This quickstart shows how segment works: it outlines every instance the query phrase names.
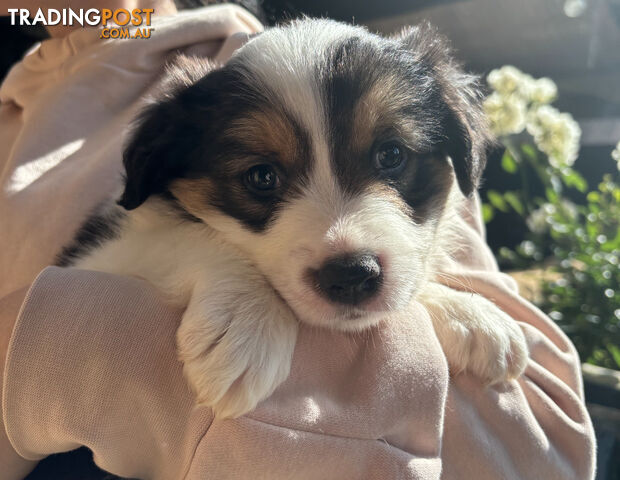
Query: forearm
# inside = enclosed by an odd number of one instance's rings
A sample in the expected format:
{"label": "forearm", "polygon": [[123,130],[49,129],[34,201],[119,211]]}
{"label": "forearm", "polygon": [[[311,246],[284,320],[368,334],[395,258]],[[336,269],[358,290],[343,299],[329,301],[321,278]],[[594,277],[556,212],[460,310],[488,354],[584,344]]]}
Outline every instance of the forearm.
{"label": "forearm", "polygon": [[[569,340],[543,313],[517,295],[513,289],[504,284],[502,275],[483,272],[463,273],[451,287],[465,287],[491,300],[519,325],[525,334],[529,352],[528,366],[523,375],[515,382],[483,388],[476,379],[466,375],[457,376],[451,383],[447,401],[443,443],[444,478],[510,478],[589,479],[594,477],[595,443],[594,433],[583,399],[579,359]],[[480,452],[485,452],[485,463],[474,460]]]}
{"label": "forearm", "polygon": [[[4,378],[4,367],[8,352],[10,338],[21,304],[26,293],[27,289],[22,289],[12,294],[0,299],[0,379]],[[8,480],[21,479],[36,466],[36,462],[25,460],[16,453],[8,439],[4,425],[4,418],[2,414],[0,417],[0,464],[3,468],[3,477]],[[3,383],[0,381],[0,394],[2,394]]]}

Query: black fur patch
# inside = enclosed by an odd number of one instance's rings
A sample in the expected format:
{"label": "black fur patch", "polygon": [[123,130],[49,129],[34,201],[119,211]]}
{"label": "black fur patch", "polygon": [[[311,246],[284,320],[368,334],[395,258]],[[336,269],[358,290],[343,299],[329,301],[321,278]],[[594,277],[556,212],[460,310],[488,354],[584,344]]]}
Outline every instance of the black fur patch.
{"label": "black fur patch", "polygon": [[[133,138],[123,154],[126,173],[126,188],[118,204],[129,210],[139,207],[150,195],[164,195],[173,179],[204,179],[204,202],[239,220],[256,232],[266,228],[286,195],[294,195],[297,184],[302,183],[310,163],[310,136],[284,107],[273,103],[268,86],[259,84],[253,75],[241,66],[228,65],[205,76],[186,88],[177,88],[171,83],[171,93],[162,101],[147,108],[140,116]],[[260,197],[251,193],[244,184],[244,175],[252,166],[265,163],[273,164],[284,172],[283,187],[278,195],[271,197]],[[259,118],[239,133],[237,123],[253,118]],[[260,129],[260,119],[264,119],[264,126]]]}
{"label": "black fur patch", "polygon": [[[464,193],[468,194],[478,181],[479,171],[469,164],[461,164],[477,152],[471,152],[473,141],[465,137],[468,132],[459,130],[453,110],[462,107],[450,98],[457,94],[443,91],[459,89],[461,70],[454,70],[454,84],[445,85],[444,77],[451,74],[446,66],[443,70],[436,68],[441,60],[449,64],[449,50],[445,48],[431,61],[415,49],[424,50],[436,33],[430,30],[426,33],[430,38],[411,47],[398,40],[379,39],[375,37],[354,37],[333,48],[324,65],[320,68],[327,112],[333,166],[342,187],[353,196],[376,182],[382,182],[395,189],[407,203],[418,221],[423,220],[432,204],[440,209],[444,203],[437,198],[443,198],[452,180],[452,174],[446,156],[451,155]],[[373,149],[382,143],[394,139],[401,141],[408,149],[408,164],[398,178],[382,179],[373,162]],[[474,116],[478,106],[470,105]],[[454,148],[454,144],[463,145],[459,151]]]}
{"label": "black fur patch", "polygon": [[118,237],[120,233],[122,220],[126,217],[126,213],[117,207],[110,208],[103,213],[100,206],[85,222],[78,231],[72,243],[64,247],[62,251],[56,256],[55,266],[66,267],[71,266],[80,258],[85,256],[88,252],[102,245],[107,241],[112,240]]}

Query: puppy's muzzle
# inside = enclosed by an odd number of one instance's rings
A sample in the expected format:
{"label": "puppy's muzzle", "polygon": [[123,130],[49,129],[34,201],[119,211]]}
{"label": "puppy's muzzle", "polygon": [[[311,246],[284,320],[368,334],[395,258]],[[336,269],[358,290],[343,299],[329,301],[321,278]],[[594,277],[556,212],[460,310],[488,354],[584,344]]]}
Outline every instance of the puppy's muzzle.
{"label": "puppy's muzzle", "polygon": [[382,273],[378,257],[373,254],[350,254],[329,259],[316,273],[319,288],[330,301],[337,303],[349,305],[357,305],[377,294],[381,285]]}

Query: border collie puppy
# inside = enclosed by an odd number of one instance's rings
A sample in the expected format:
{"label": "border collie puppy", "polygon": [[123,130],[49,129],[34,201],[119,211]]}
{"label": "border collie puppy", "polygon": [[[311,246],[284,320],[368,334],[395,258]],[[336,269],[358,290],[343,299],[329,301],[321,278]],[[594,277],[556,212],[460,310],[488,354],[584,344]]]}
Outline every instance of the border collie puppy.
{"label": "border collie puppy", "polygon": [[177,336],[180,359],[198,402],[212,407],[218,417],[234,417],[249,412],[288,376],[299,322],[338,330],[359,331],[406,310],[414,297],[431,310],[436,333],[453,371],[469,370],[489,383],[517,377],[524,369],[528,351],[521,330],[513,320],[480,295],[455,291],[433,282],[436,271],[450,259],[450,246],[457,242],[450,219],[460,201],[474,192],[481,175],[488,138],[474,78],[464,73],[454,61],[444,40],[428,25],[405,30],[399,38],[385,39],[361,28],[325,20],[304,19],[261,33],[236,52],[227,65],[216,67],[198,59],[181,58],[167,71],[163,94],[140,114],[124,154],[126,185],[118,202],[102,206],[59,256],[58,264],[144,278],[186,309]]}

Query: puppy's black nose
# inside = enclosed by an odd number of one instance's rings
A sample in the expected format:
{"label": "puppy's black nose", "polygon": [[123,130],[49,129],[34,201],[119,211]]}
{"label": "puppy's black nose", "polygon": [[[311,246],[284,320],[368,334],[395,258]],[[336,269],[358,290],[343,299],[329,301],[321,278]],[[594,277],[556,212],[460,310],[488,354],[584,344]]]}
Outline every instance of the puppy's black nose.
{"label": "puppy's black nose", "polygon": [[317,273],[318,282],[321,289],[332,302],[354,305],[360,303],[376,294],[380,286],[381,280],[381,268],[377,257],[370,254],[354,254],[334,258],[327,261]]}

